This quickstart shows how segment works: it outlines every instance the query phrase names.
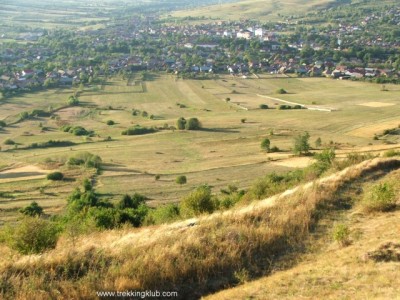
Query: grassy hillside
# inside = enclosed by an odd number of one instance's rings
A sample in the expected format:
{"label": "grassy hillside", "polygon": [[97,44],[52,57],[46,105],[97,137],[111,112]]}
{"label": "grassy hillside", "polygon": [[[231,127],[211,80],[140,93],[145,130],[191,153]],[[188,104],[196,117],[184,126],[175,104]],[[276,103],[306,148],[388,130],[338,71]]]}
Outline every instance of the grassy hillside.
{"label": "grassy hillside", "polygon": [[[368,297],[376,296],[386,298],[396,294],[395,262],[382,263],[377,261],[380,253],[371,252],[365,256],[365,263],[358,256],[367,250],[376,250],[381,244],[389,241],[396,242],[395,230],[384,228],[389,221],[398,219],[398,212],[369,214],[363,210],[364,197],[369,197],[370,185],[386,182],[396,182],[395,190],[398,201],[399,159],[392,158],[366,161],[313,183],[309,183],[276,196],[225,212],[167,225],[137,229],[126,229],[99,233],[73,238],[67,235],[60,240],[56,248],[42,255],[22,256],[5,247],[1,247],[0,275],[2,296],[7,299],[30,299],[73,298],[96,299],[96,291],[151,290],[178,291],[179,299],[195,299],[208,293],[273,273],[269,290],[262,283],[258,285],[259,299],[265,299],[270,294],[281,295],[287,283],[285,274],[297,274],[289,290],[295,297],[302,295],[309,296],[314,291],[322,296],[329,295],[324,287],[324,282],[340,297],[352,297],[356,287],[367,285],[370,280],[378,289],[367,288],[364,295]],[[350,227],[350,235],[338,240],[344,248],[339,248],[331,239],[335,221]],[[243,290],[228,292],[226,299],[234,296],[251,297]],[[324,254],[329,248],[329,256],[330,260],[324,260]],[[316,269],[319,273],[310,275],[310,270]],[[282,276],[279,284],[275,284],[277,276]],[[317,263],[307,265],[307,259]],[[351,281],[347,290],[345,280]],[[334,269],[336,265],[343,266],[338,270]],[[385,270],[385,274],[378,272]]]}
{"label": "grassy hillside", "polygon": [[309,12],[315,9],[324,8],[337,2],[334,0],[283,0],[279,1],[273,0],[246,0],[244,1],[234,2],[220,5],[216,5],[187,10],[184,10],[173,13],[172,16],[177,17],[205,17],[205,19],[232,21],[240,19],[255,19],[263,21],[271,21],[280,20],[282,15],[290,16]]}

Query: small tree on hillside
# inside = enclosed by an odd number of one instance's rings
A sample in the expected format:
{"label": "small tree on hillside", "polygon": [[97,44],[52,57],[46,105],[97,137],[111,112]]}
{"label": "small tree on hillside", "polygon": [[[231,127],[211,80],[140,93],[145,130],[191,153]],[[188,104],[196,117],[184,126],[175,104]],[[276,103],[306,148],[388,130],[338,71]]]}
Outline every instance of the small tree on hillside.
{"label": "small tree on hillside", "polygon": [[182,184],[186,184],[187,183],[187,179],[186,176],[182,175],[178,176],[176,179],[176,183],[182,185]]}
{"label": "small tree on hillside", "polygon": [[177,122],[177,128],[180,130],[184,130],[185,128],[185,126],[187,122],[185,118],[182,117],[178,119]]}
{"label": "small tree on hillside", "polygon": [[185,127],[185,129],[190,130],[197,130],[201,129],[201,125],[200,121],[196,118],[191,118],[186,122]]}
{"label": "small tree on hillside", "polygon": [[308,154],[310,149],[309,140],[310,136],[308,132],[303,133],[305,134],[300,134],[294,138],[294,147],[293,151],[295,153],[293,154],[300,155]]}
{"label": "small tree on hillside", "polygon": [[25,215],[33,217],[38,216],[40,216],[43,212],[43,208],[40,206],[39,206],[37,202],[33,201],[30,205],[23,208],[19,210],[19,212]]}
{"label": "small tree on hillside", "polygon": [[266,151],[269,152],[270,150],[270,144],[271,144],[269,139],[267,138],[265,138],[261,143],[261,148]]}

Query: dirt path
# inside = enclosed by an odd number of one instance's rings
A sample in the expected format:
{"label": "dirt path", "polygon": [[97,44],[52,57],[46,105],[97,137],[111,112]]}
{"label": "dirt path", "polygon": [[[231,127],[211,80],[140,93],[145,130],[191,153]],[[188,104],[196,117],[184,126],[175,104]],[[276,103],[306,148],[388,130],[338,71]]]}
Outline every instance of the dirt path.
{"label": "dirt path", "polygon": [[300,103],[293,102],[281,99],[263,95],[257,94],[257,96],[271,100],[276,101],[282,102],[288,104],[294,105],[298,105],[302,107],[303,108],[310,110],[322,111],[331,112],[336,110],[337,109],[329,108],[324,108],[316,106],[307,106]]}

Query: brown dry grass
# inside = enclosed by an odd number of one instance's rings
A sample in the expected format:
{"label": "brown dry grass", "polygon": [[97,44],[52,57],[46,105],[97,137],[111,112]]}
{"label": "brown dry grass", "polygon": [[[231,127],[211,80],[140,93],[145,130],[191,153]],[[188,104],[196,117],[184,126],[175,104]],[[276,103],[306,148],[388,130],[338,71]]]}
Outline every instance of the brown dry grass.
{"label": "brown dry grass", "polygon": [[[208,293],[239,282],[236,271],[246,270],[251,277],[258,277],[269,273],[277,261],[282,260],[286,254],[295,253],[302,250],[311,228],[315,227],[322,212],[328,208],[334,209],[341,200],[334,195],[347,184],[372,173],[386,171],[399,167],[400,161],[395,159],[375,159],[347,169],[315,183],[310,183],[279,195],[239,209],[173,224],[136,230],[122,230],[83,236],[72,246],[71,242],[64,238],[54,250],[39,256],[31,256],[17,257],[8,262],[2,262],[0,269],[3,296],[7,298],[22,299],[35,297],[44,299],[57,298],[96,298],[95,290],[157,289],[162,290],[178,290],[180,298],[196,298]],[[196,224],[188,227],[188,222]]]}

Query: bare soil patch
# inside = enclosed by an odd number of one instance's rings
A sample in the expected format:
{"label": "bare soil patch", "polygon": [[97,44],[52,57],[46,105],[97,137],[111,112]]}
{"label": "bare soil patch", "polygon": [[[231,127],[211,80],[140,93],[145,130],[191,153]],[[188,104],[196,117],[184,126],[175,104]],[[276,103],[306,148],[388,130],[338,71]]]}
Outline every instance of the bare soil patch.
{"label": "bare soil patch", "polygon": [[376,102],[364,102],[366,103],[362,103],[358,105],[364,106],[377,108],[382,107],[392,106],[396,104],[392,103]]}

